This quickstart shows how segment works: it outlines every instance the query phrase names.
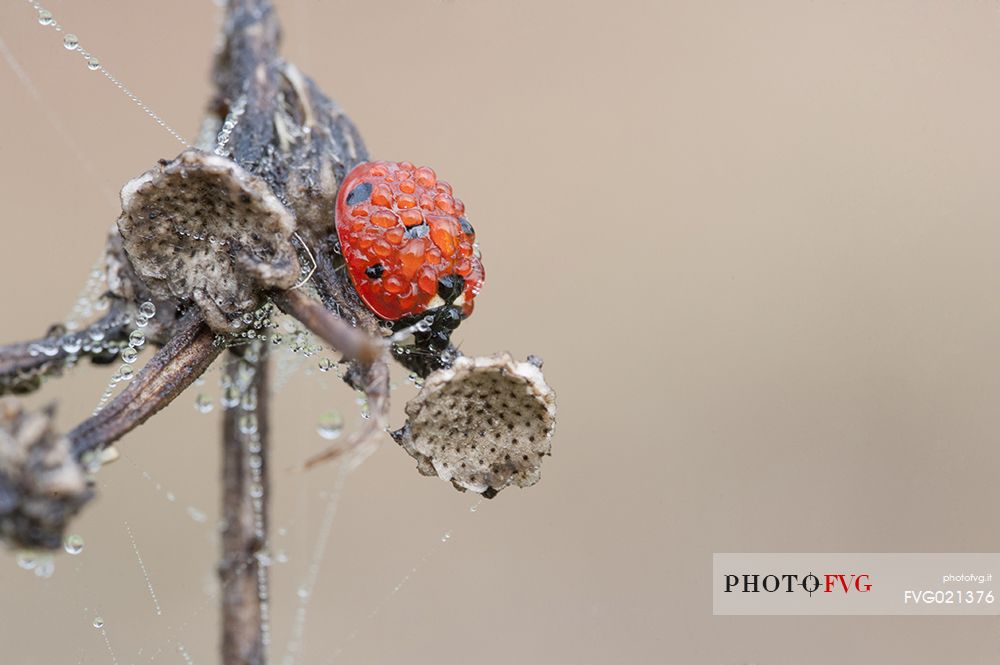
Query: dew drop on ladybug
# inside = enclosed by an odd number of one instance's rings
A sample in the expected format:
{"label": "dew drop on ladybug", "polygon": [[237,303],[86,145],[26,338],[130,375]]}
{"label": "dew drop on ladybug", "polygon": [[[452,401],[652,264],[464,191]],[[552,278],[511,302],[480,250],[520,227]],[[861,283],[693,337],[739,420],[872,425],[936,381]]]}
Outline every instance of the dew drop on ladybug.
{"label": "dew drop on ladybug", "polygon": [[469,316],[484,279],[484,270],[475,245],[475,233],[465,214],[465,207],[446,182],[440,181],[432,169],[405,162],[378,161],[362,163],[347,174],[339,190],[336,208],[336,230],[351,281],[362,300],[377,316],[389,321],[397,321],[434,309],[448,328],[454,328],[461,319]]}

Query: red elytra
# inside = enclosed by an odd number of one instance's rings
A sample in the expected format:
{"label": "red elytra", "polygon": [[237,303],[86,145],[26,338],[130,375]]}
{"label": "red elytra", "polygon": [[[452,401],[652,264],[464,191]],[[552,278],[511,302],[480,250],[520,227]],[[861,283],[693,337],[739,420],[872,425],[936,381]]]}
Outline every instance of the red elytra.
{"label": "red elytra", "polygon": [[351,281],[365,304],[381,318],[393,321],[444,304],[438,294],[438,279],[450,275],[460,275],[465,281],[464,292],[454,301],[466,318],[472,313],[474,297],[480,292],[484,277],[484,272],[475,243],[475,232],[464,216],[464,203],[453,196],[451,186],[439,179],[430,167],[416,167],[408,162],[375,161],[360,164],[347,174],[339,190],[336,208],[336,228]]}

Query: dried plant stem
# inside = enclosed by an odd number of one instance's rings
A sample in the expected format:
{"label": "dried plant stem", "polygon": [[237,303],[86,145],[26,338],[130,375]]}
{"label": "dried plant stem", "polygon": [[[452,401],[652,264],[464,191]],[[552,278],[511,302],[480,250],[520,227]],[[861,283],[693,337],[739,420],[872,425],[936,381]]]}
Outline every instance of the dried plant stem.
{"label": "dried plant stem", "polygon": [[366,362],[374,361],[385,352],[386,345],[379,343],[379,339],[358,328],[352,327],[336,315],[324,307],[322,303],[298,290],[288,290],[273,294],[274,302],[281,310],[297,319],[322,340],[343,354],[345,359]]}
{"label": "dried plant stem", "polygon": [[256,418],[255,431],[249,431],[245,419],[251,413],[238,406],[227,410],[224,415],[222,480],[223,484],[222,512],[225,525],[222,536],[222,558],[219,571],[222,587],[222,665],[262,665],[266,664],[267,624],[267,574],[266,557],[262,557],[267,541],[267,506],[269,490],[267,476],[269,432],[268,393],[268,367],[266,347],[262,347],[259,358],[253,363],[231,352],[227,355],[226,379],[238,385],[240,371],[253,370],[253,376],[244,392],[256,405],[252,412]]}
{"label": "dried plant stem", "polygon": [[[106,360],[110,354],[106,351],[70,353],[60,338],[62,333],[56,332],[45,337],[30,341],[0,346],[0,395],[9,392],[27,392],[35,389],[40,385],[42,377],[60,374],[67,365],[80,357],[90,356],[96,360]],[[74,335],[81,340],[92,330],[99,330],[104,339],[117,340],[127,338],[128,328],[121,323],[122,315],[117,307],[112,312],[90,325],[88,329]],[[54,328],[55,332],[61,330],[60,326]],[[44,353],[38,349],[47,349]]]}
{"label": "dried plant stem", "polygon": [[75,455],[106,447],[145,421],[168,404],[202,374],[222,350],[214,344],[214,335],[198,314],[192,311],[179,324],[175,336],[149,360],[124,391],[118,394],[105,408],[73,429],[69,435]]}

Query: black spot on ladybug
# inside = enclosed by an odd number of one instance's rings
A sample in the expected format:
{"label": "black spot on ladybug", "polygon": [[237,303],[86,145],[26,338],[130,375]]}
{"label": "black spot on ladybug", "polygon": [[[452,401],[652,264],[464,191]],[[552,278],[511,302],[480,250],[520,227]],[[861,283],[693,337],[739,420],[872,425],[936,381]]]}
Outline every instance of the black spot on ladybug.
{"label": "black spot on ladybug", "polygon": [[354,188],[348,195],[345,202],[349,205],[355,205],[367,200],[371,194],[372,190],[372,185],[369,183],[362,183]]}
{"label": "black spot on ladybug", "polygon": [[425,223],[421,223],[421,224],[409,227],[404,234],[406,238],[422,238],[427,236],[429,232],[429,226]]}
{"label": "black spot on ladybug", "polygon": [[365,273],[369,278],[374,279],[378,279],[384,274],[384,268],[381,264],[377,263],[370,266],[365,269]]}
{"label": "black spot on ladybug", "polygon": [[451,303],[461,295],[465,286],[465,282],[462,276],[456,274],[452,274],[441,277],[438,281],[438,294],[446,303]]}
{"label": "black spot on ladybug", "polygon": [[461,216],[459,220],[463,233],[472,236],[476,234],[473,227],[465,217]]}

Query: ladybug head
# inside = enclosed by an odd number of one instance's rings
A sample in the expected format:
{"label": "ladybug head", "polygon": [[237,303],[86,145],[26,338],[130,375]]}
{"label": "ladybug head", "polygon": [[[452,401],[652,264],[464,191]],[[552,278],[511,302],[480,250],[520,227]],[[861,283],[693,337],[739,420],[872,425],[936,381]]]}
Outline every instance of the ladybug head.
{"label": "ladybug head", "polygon": [[437,368],[450,365],[450,334],[472,311],[484,279],[484,272],[475,238],[475,232],[465,215],[465,206],[453,193],[450,184],[439,180],[432,169],[407,162],[376,161],[359,164],[343,180],[338,194],[336,210],[336,229],[348,275],[360,298],[371,311],[395,329],[414,327],[414,343],[395,354],[400,361],[422,376]]}

